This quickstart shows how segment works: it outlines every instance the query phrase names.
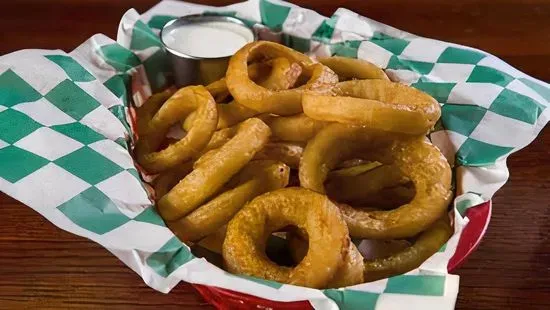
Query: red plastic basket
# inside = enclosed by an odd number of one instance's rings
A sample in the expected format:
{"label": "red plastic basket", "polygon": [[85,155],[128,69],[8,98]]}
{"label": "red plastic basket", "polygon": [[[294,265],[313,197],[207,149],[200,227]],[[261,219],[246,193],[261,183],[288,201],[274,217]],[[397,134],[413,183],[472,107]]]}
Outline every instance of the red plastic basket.
{"label": "red plastic basket", "polygon": [[[308,301],[282,302],[273,301],[242,293],[216,287],[194,284],[193,285],[203,297],[207,301],[219,309],[236,309],[240,310],[249,309],[282,309],[287,310],[308,309],[312,309],[311,305]],[[455,253],[448,263],[448,271],[450,272],[454,270],[464,263],[467,258],[478,246],[487,229],[490,220],[492,209],[492,203],[489,201],[468,209],[465,214],[469,218],[469,222],[464,229],[460,239]]]}

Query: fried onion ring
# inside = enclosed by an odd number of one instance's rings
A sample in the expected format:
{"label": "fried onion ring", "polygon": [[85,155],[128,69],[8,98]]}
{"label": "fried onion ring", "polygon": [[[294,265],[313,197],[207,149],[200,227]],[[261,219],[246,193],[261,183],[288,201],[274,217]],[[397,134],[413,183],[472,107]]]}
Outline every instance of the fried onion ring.
{"label": "fried onion ring", "polygon": [[329,197],[337,201],[351,203],[355,206],[370,207],[380,209],[391,209],[407,203],[411,201],[415,194],[415,190],[409,179],[405,177],[396,169],[390,165],[383,165],[378,162],[370,162],[370,163],[354,166],[338,170],[331,171],[325,184],[325,188]]}
{"label": "fried onion ring", "polygon": [[[364,259],[354,244],[350,243],[350,251],[344,259],[340,268],[333,279],[329,283],[327,287],[332,288],[343,287],[365,282],[370,282],[386,278],[405,273],[418,267],[441,248],[448,240],[452,234],[452,229],[446,216],[438,220],[427,230],[421,233],[417,236],[412,244],[404,240],[391,240],[391,245],[380,245],[379,251],[383,251],[378,258]],[[299,263],[306,254],[308,250],[308,246],[307,241],[299,234],[294,232],[287,235],[290,252],[294,261]],[[380,240],[372,240],[374,241],[383,242]]]}
{"label": "fried onion ring", "polygon": [[[262,120],[270,127],[272,134],[271,138],[273,142],[266,145],[262,151],[257,154],[257,159],[273,159],[281,161],[295,169],[302,155],[304,142],[306,142],[314,136],[321,129],[329,123],[327,123],[311,119],[302,114],[294,116],[284,117],[278,117],[265,114],[256,116]],[[231,139],[236,134],[239,123],[234,126],[218,130],[213,134],[211,140],[200,155],[202,155],[206,152],[219,147]]]}
{"label": "fried onion ring", "polygon": [[[254,63],[248,66],[249,78],[265,88],[272,90],[283,90],[291,88],[296,82],[302,71],[301,67],[295,63],[290,63],[287,58],[279,57],[266,62]],[[248,118],[255,116],[258,112],[240,104],[233,100],[226,104],[217,104],[219,118],[217,128],[220,129],[229,127]],[[221,92],[222,84],[226,93],[230,95],[227,89],[225,78],[211,84],[213,91]],[[184,130],[190,129],[196,116],[193,112],[184,123]],[[214,92],[212,95],[215,96]]]}
{"label": "fried onion ring", "polygon": [[140,135],[145,133],[148,129],[148,122],[152,119],[154,115],[167,100],[172,96],[174,92],[170,90],[165,90],[165,91],[151,95],[143,104],[143,105],[136,109],[137,125],[137,131]]}
{"label": "fried onion ring", "polygon": [[180,165],[179,165],[174,168],[164,172],[160,174],[155,178],[154,183],[155,196],[157,200],[159,199],[167,193],[182,179],[187,175],[193,170],[193,162],[189,161]]}
{"label": "fried onion ring", "polygon": [[449,239],[453,232],[448,219],[444,218],[437,221],[429,228],[417,237],[412,246],[408,247],[401,251],[389,257],[370,260],[364,260],[365,281],[369,282],[405,273],[419,267],[425,261],[439,250]]}
{"label": "fried onion ring", "polygon": [[329,175],[329,179],[334,180],[338,180],[342,178],[345,178],[357,176],[372,170],[382,165],[381,163],[368,161],[361,159],[353,159],[349,160],[346,160],[336,166],[338,170],[334,170],[330,171]]}
{"label": "fried onion ring", "polygon": [[[307,56],[282,45],[273,42],[265,41],[258,41],[247,44],[234,54],[231,58],[227,72],[226,79],[227,87],[237,102],[253,110],[263,113],[272,113],[280,115],[290,115],[302,112],[302,94],[306,89],[310,92],[322,94],[327,94],[338,80],[337,75],[327,67],[319,63],[316,63]],[[306,84],[300,87],[292,89],[276,91],[267,89],[257,84],[250,80],[247,66],[250,61],[254,61],[265,57],[269,59],[280,57],[284,57],[294,63],[298,63],[302,69],[302,73],[311,78]]]}
{"label": "fried onion ring", "polygon": [[209,151],[220,147],[226,143],[232,138],[234,137],[238,130],[238,126],[232,126],[234,127],[225,128],[214,132],[210,141],[204,149],[203,154]]}
{"label": "fried onion ring", "polygon": [[223,226],[249,201],[253,198],[263,193],[284,187],[288,184],[289,174],[289,167],[280,162],[267,160],[249,162],[229,183],[238,183],[235,187],[229,185],[228,189],[205,204],[201,206],[186,216],[174,221],[168,221],[167,225],[181,241],[195,241],[214,233]]}
{"label": "fried onion ring", "polygon": [[383,165],[355,176],[336,175],[332,174],[325,186],[327,192],[329,197],[333,197],[337,200],[346,202],[353,201],[361,201],[361,200],[377,193],[386,188],[393,188],[408,183],[410,180],[404,176],[398,168],[391,165]]}
{"label": "fried onion ring", "polygon": [[331,174],[339,174],[341,169],[342,173],[346,174],[348,173],[344,170],[347,169],[362,166],[364,167],[362,168],[358,168],[362,170],[363,171],[357,173],[353,173],[353,175],[357,175],[363,172],[365,172],[374,168],[380,165],[382,165],[381,164],[377,162],[373,162],[366,160],[358,158],[347,160],[346,160],[338,164],[336,167],[338,170],[331,171]]}
{"label": "fried onion ring", "polygon": [[306,93],[303,97],[303,108],[306,115],[314,119],[325,121],[332,121],[360,125],[385,131],[404,133],[412,135],[422,135],[427,133],[439,118],[442,113],[438,102],[426,93],[405,85],[384,80],[353,80],[339,83],[334,88],[334,93],[338,96],[330,96]]}
{"label": "fried onion ring", "polygon": [[297,169],[303,152],[303,145],[295,143],[287,142],[271,142],[266,144],[264,148],[256,154],[255,159],[263,159],[276,160],[286,164],[291,168]]}
{"label": "fried onion ring", "polygon": [[[338,209],[326,196],[301,188],[285,188],[261,195],[242,208],[230,222],[228,226],[226,238],[223,245],[223,255],[225,264],[230,272],[258,277],[279,282],[315,288],[323,288],[334,276],[349,245],[350,241],[345,223],[339,214]],[[265,253],[266,241],[271,232],[278,230],[289,225],[293,225],[307,232],[309,239],[309,250],[303,260],[294,268],[280,266],[272,262]]]}
{"label": "fried onion ring", "polygon": [[292,63],[286,58],[282,57],[278,57],[266,62],[271,68],[270,74],[264,79],[259,78],[258,85],[259,85],[271,90],[284,90],[292,88],[295,84],[302,72],[302,69],[298,63]]}
{"label": "fried onion ring", "polygon": [[[166,101],[147,124],[143,134],[138,141],[136,145],[135,151],[138,163],[149,173],[157,173],[176,166],[190,159],[201,151],[208,143],[215,130],[217,119],[217,114],[215,101],[205,87],[201,86],[188,86],[179,90]],[[177,122],[182,120],[194,110],[197,110],[197,120],[184,138],[170,145],[163,150],[157,151],[170,127]]]}
{"label": "fried onion ring", "polygon": [[338,75],[341,81],[352,79],[375,79],[390,80],[382,69],[368,61],[360,59],[348,58],[349,57],[331,56],[333,57],[319,58],[318,61],[332,70]]}
{"label": "fried onion ring", "polygon": [[196,245],[200,246],[210,251],[221,255],[222,253],[223,242],[224,242],[226,234],[227,226],[223,226],[215,232],[214,233],[207,236],[196,243]]}
{"label": "fried onion ring", "polygon": [[303,114],[296,114],[298,115],[286,116],[274,116],[266,115],[264,120],[272,130],[273,138],[284,141],[301,142],[305,142],[312,138],[320,130],[328,124],[328,122],[321,121],[313,119]]}
{"label": "fried onion ring", "polygon": [[300,164],[299,175],[301,186],[321,193],[325,192],[324,183],[329,172],[340,162],[351,157],[357,158],[358,153],[366,159],[392,165],[414,184],[416,194],[412,200],[396,209],[385,211],[370,211],[351,209],[341,210],[348,225],[351,236],[360,238],[383,239],[394,239],[411,237],[426,229],[444,213],[451,197],[451,170],[447,161],[437,148],[422,137],[389,139],[388,134],[370,130],[365,128],[339,124],[332,124],[320,131],[306,146]]}
{"label": "fried onion ring", "polygon": [[[364,268],[363,257],[353,242],[350,242],[340,265],[334,276],[327,285],[327,288],[337,288],[350,286],[362,283],[364,282]],[[295,263],[301,262],[308,252],[308,240],[303,235],[296,233],[288,233],[287,237],[290,253]]]}
{"label": "fried onion ring", "polygon": [[[267,63],[271,68],[271,72],[266,78],[262,80],[261,77],[254,78],[254,74],[250,73],[252,81],[258,79],[257,84],[269,90],[277,91],[289,89],[293,87],[302,71],[301,67],[296,63],[290,63],[288,59],[280,57],[267,62]],[[255,110],[251,109],[235,101],[225,105],[218,105],[218,115],[219,117],[217,129],[229,127],[248,118],[260,114]],[[253,68],[251,64],[248,69]]]}
{"label": "fried onion ring", "polygon": [[251,118],[242,123],[239,127],[236,134],[233,138],[218,149],[212,150],[217,153],[208,160],[204,160],[199,164],[195,163],[194,170],[190,173],[165,195],[158,201],[158,208],[161,215],[166,221],[172,221],[188,214],[204,203],[212,195],[216,192],[234,175],[251,160],[254,156],[267,142],[271,133],[269,127],[259,119],[255,118]]}
{"label": "fried onion ring", "polygon": [[[216,103],[222,103],[231,96],[227,87],[226,81],[225,77],[211,83],[206,86],[207,89],[215,99]],[[256,63],[249,65],[249,76],[252,80],[265,79],[265,76],[273,69],[266,63]]]}
{"label": "fried onion ring", "polygon": [[[289,89],[295,84],[302,71],[301,67],[296,63],[290,63],[288,59],[280,57],[266,62],[250,64],[248,68],[250,79],[259,85],[267,89],[276,91]],[[226,128],[234,125],[246,119],[259,114],[256,110],[251,109],[234,101],[224,104],[217,104],[218,116],[218,129]],[[184,130],[190,129],[196,115],[193,113],[184,121]],[[269,72],[264,67],[270,68]],[[265,72],[269,73],[267,77]]]}
{"label": "fried onion ring", "polygon": [[226,81],[225,83],[225,78],[221,78],[223,79],[218,80],[207,85],[206,88],[210,93],[217,103],[221,103],[231,96],[227,88]]}

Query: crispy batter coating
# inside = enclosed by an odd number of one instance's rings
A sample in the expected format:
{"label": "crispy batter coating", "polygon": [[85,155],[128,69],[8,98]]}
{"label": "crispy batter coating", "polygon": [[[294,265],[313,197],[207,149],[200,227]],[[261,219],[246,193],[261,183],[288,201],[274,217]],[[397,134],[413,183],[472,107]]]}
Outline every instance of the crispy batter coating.
{"label": "crispy batter coating", "polygon": [[[264,194],[256,198],[237,213],[228,226],[226,238],[223,245],[223,255],[226,266],[230,272],[248,275],[290,284],[316,288],[324,288],[334,276],[339,267],[350,242],[346,226],[337,208],[326,196],[301,188],[286,188]],[[309,240],[309,250],[303,260],[294,268],[280,266],[274,263],[266,256],[265,249],[266,241],[270,233],[290,225],[294,225],[307,232]]]}

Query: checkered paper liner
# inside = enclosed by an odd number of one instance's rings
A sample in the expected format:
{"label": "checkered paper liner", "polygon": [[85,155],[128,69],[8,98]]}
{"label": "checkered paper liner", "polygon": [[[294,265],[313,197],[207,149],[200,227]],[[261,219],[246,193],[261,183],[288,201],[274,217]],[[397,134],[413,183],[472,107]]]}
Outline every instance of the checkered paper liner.
{"label": "checkered paper liner", "polygon": [[[90,239],[104,246],[142,277],[147,285],[166,293],[180,281],[220,287],[276,301],[308,300],[317,309],[394,309],[400,307],[430,309],[453,309],[458,291],[458,276],[447,274],[447,263],[454,253],[462,230],[469,220],[462,216],[466,209],[489,199],[508,179],[505,157],[530,143],[549,120],[550,86],[520,72],[493,56],[475,49],[415,36],[358,15],[346,9],[339,9],[329,18],[288,3],[271,0],[255,0],[220,8],[165,0],[141,16],[132,9],[124,15],[120,24],[116,42],[102,35],[95,35],[70,53],[45,50],[24,50],[0,57],[0,189],[34,209],[60,228]],[[313,55],[337,55],[366,59],[384,68],[391,78],[428,92],[442,104],[442,118],[429,137],[455,165],[454,171],[457,194],[454,204],[455,233],[446,245],[419,268],[404,275],[342,289],[315,290],[230,274],[193,255],[166,227],[154,209],[129,152],[134,138],[131,121],[132,104],[139,105],[152,93],[170,85],[171,75],[165,51],[161,47],[157,32],[168,21],[178,16],[198,13],[220,14],[238,17],[258,29],[262,35]]]}

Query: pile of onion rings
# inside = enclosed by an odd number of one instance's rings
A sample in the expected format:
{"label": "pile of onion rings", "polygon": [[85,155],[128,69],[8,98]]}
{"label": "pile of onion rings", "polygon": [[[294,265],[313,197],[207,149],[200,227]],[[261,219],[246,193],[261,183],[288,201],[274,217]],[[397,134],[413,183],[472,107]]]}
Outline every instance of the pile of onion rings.
{"label": "pile of onion rings", "polygon": [[[187,86],[176,91],[167,90],[154,95],[136,111],[138,140],[133,151],[141,169],[151,182],[157,209],[171,230],[197,253],[232,272],[279,282],[315,288],[339,288],[402,274],[416,268],[437,251],[453,234],[447,208],[451,199],[451,169],[446,159],[425,137],[441,115],[439,103],[427,94],[403,84],[390,81],[383,70],[364,60],[330,57],[316,60],[282,45],[264,40],[248,44],[231,57],[225,78],[208,85]],[[360,251],[362,241],[377,244],[377,250]],[[283,245],[282,251],[273,251],[273,242]]]}

